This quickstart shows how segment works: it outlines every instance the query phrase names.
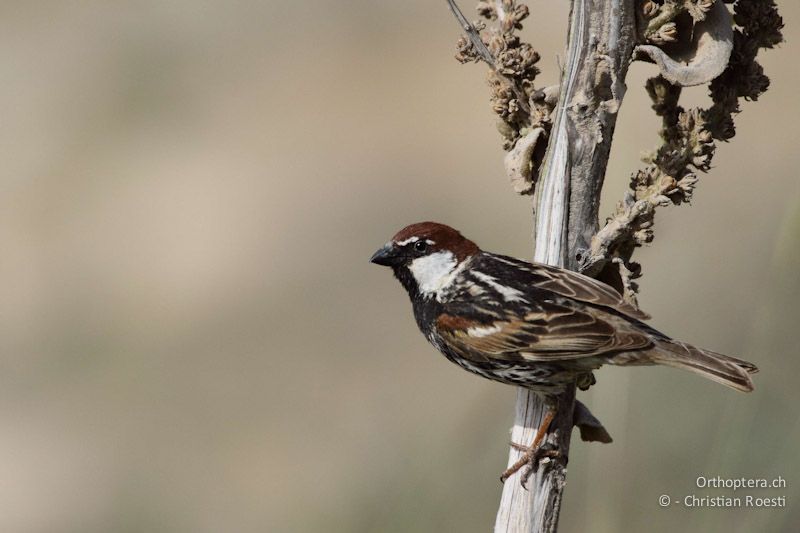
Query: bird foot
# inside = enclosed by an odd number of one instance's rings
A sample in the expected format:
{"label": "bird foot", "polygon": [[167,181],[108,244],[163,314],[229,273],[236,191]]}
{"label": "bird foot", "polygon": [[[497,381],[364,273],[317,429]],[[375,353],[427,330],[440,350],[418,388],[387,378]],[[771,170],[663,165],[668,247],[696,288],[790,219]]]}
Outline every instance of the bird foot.
{"label": "bird foot", "polygon": [[558,458],[561,454],[555,444],[546,441],[542,443],[534,446],[525,446],[512,442],[509,444],[515,449],[525,452],[521,458],[513,465],[503,472],[500,478],[501,482],[505,482],[508,478],[525,467],[521,480],[521,486],[527,490],[527,483],[531,476],[538,471],[539,465],[547,460]]}

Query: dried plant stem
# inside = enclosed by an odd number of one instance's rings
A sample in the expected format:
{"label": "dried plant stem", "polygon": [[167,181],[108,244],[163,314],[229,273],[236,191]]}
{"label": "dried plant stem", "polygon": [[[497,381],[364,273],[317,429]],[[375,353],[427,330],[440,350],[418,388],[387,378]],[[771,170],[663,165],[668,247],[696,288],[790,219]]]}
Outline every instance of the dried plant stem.
{"label": "dried plant stem", "polygon": [[[539,54],[516,34],[529,13],[526,5],[517,0],[478,0],[477,10],[483,21],[470,23],[452,0],[446,0],[467,36],[458,41],[456,59],[463,63],[483,61],[489,65],[490,98],[506,153],[504,165],[516,193],[534,195],[535,233],[534,260],[579,271],[605,281],[635,305],[640,266],[630,259],[636,247],[652,241],[655,208],[690,201],[699,172],[708,172],[716,141],[727,141],[735,135],[734,120],[741,99],[755,100],[768,88],[769,80],[756,60],[757,51],[781,43],[783,22],[773,0],[572,0],[565,66],[559,86],[541,89],[534,88]],[[560,458],[543,464],[529,481],[527,490],[520,485],[518,476],[511,477],[504,486],[495,526],[497,532],[553,532],[557,529],[572,427],[577,424],[584,440],[610,442],[610,437],[597,419],[576,399],[574,386],[563,395],[546,441],[560,452]],[[662,145],[645,160],[647,167],[634,173],[625,197],[600,231],[598,221],[598,207],[618,112],[626,90],[625,75],[634,56],[654,60],[662,73],[646,83],[655,111],[662,119]],[[529,446],[545,413],[545,406],[535,394],[519,388],[512,442]],[[708,83],[713,104],[709,108],[684,110],[678,103],[682,87]],[[508,465],[516,463],[522,452],[511,446]],[[725,4],[734,4],[732,16]]]}
{"label": "dried plant stem", "polygon": [[[566,60],[551,138],[534,197],[536,237],[534,260],[573,269],[577,268],[577,252],[585,247],[598,226],[599,195],[608,159],[618,109],[625,91],[624,81],[634,44],[633,0],[612,0],[600,3],[587,0],[573,0]],[[564,486],[575,402],[575,387],[560,398],[559,408],[548,439],[559,448],[562,459],[543,464],[529,481],[527,491],[514,476],[505,483],[495,526],[495,532],[556,532]],[[511,438],[514,443],[530,444],[543,415],[544,406],[540,398],[523,388],[517,393],[516,416]],[[511,446],[508,465],[518,461],[520,452]]]}
{"label": "dried plant stem", "polygon": [[[562,85],[538,89],[534,88],[539,54],[516,34],[529,13],[526,5],[517,0],[479,0],[477,10],[483,21],[470,23],[453,0],[446,0],[468,37],[459,39],[456,57],[462,63],[484,61],[491,67],[489,78],[492,108],[498,117],[498,127],[506,151],[504,166],[516,193],[538,195],[536,257],[543,261],[567,265],[610,284],[635,305],[640,266],[631,260],[635,248],[651,241],[656,207],[689,202],[700,172],[707,172],[717,141],[727,141],[735,135],[734,121],[741,100],[755,100],[768,88],[769,80],[756,60],[759,49],[771,48],[782,42],[783,22],[774,0],[605,0],[592,8],[574,0],[568,51],[575,51],[573,34],[584,35],[586,27],[596,32],[585,37],[592,53],[568,55]],[[649,80],[647,86],[657,114],[663,118],[662,145],[646,162],[649,166],[632,175],[630,189],[602,230],[598,231],[596,209],[617,112],[625,91],[624,72],[630,59],[647,59],[656,62],[661,74]],[[708,83],[713,105],[706,109],[685,110],[678,105],[681,87]],[[570,199],[567,209],[560,205],[576,194],[594,201],[593,209],[576,208]],[[619,22],[598,26],[596,14],[601,12],[616,13]],[[631,33],[638,40],[634,55],[609,44],[631,43]],[[552,146],[564,147],[575,140],[596,139],[603,141],[554,150]],[[537,185],[537,176],[562,175]],[[576,83],[595,90],[574,91]],[[560,106],[555,110],[555,92],[559,93]],[[544,169],[545,152],[550,153]],[[560,244],[565,239],[567,254]]]}

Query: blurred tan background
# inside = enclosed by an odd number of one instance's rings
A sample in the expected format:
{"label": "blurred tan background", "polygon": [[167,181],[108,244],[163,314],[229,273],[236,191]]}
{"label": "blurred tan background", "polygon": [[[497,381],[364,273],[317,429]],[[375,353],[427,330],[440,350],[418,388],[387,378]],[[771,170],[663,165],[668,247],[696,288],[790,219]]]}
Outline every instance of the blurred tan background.
{"label": "blurred tan background", "polygon": [[[368,256],[401,226],[424,218],[448,222],[490,250],[530,258],[530,202],[513,194],[502,171],[500,142],[492,122],[482,66],[460,66],[452,58],[458,28],[443,2],[181,0],[40,2],[3,1],[0,15],[0,532],[306,532],[487,531],[493,523],[514,400],[514,390],[463,373],[428,346],[414,325],[407,297],[388,272],[368,264]],[[641,301],[657,328],[705,347],[745,357],[761,366],[755,394],[743,396],[674,369],[603,369],[599,385],[583,397],[613,434],[614,445],[574,445],[561,531],[793,531],[800,522],[798,303],[800,299],[800,179],[796,3],[782,2],[787,44],[762,56],[773,86],[759,102],[744,104],[733,143],[719,147],[712,172],[703,177],[692,205],[659,212],[654,245],[637,255],[644,267]],[[729,494],[693,488],[697,475],[786,477],[788,508],[774,510],[660,509],[658,495]],[[638,164],[638,153],[655,145],[657,124],[641,87],[651,68],[636,64],[629,79],[601,212],[608,213]],[[540,84],[554,83],[566,33],[567,1],[532,0],[527,34],[542,54]]]}

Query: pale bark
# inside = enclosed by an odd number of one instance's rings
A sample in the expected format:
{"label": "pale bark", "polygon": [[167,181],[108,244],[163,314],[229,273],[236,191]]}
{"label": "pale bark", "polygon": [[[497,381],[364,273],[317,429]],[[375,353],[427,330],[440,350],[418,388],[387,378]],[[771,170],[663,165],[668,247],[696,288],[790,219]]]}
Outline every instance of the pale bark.
{"label": "pale bark", "polygon": [[[588,248],[590,239],[598,231],[598,210],[602,185],[607,164],[618,110],[625,92],[624,81],[635,43],[635,24],[632,0],[573,0],[565,64],[558,103],[545,161],[537,183],[534,203],[536,240],[533,260],[576,270],[579,263],[579,254]],[[542,465],[528,482],[527,489],[521,486],[518,473],[505,482],[495,526],[495,532],[556,532],[566,476],[566,468],[575,401],[574,386],[562,398],[548,438],[561,451],[561,458]],[[515,420],[511,440],[529,446],[543,416],[544,406],[539,397],[525,389],[518,389]],[[518,460],[521,453],[512,447],[509,454],[509,466]]]}

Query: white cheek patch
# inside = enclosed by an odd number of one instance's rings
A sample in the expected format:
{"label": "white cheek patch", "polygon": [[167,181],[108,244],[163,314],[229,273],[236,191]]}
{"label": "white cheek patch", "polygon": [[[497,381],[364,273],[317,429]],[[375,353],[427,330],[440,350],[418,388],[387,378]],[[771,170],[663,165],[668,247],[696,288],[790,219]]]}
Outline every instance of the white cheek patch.
{"label": "white cheek patch", "polygon": [[510,302],[515,301],[527,302],[523,297],[523,293],[516,289],[505,286],[497,282],[496,278],[480,272],[476,271],[472,274],[500,293],[505,300]]}
{"label": "white cheek patch", "polygon": [[420,291],[425,294],[435,293],[452,281],[452,275],[456,269],[457,261],[452,253],[448,251],[442,251],[414,259],[410,264],[409,268],[416,281]]}
{"label": "white cheek patch", "polygon": [[470,336],[478,338],[483,337],[494,334],[500,332],[502,328],[498,325],[494,326],[484,327],[474,327],[467,329],[466,333]]}

